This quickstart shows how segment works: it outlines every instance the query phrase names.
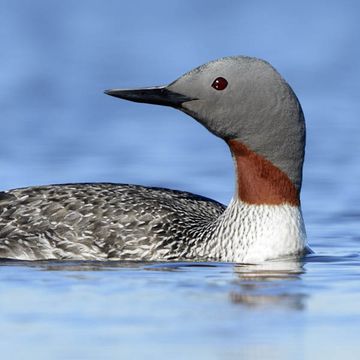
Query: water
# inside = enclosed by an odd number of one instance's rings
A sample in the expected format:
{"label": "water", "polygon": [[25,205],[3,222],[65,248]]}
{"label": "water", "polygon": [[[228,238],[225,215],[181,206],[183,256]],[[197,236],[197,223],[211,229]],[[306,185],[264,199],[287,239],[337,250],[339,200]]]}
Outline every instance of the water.
{"label": "water", "polygon": [[227,147],[191,119],[172,109],[122,102],[101,94],[106,88],[145,86],[168,83],[191,68],[224,55],[244,54],[262,57],[272,62],[290,83],[301,101],[307,121],[308,135],[302,203],[309,241],[315,253],[299,262],[270,262],[262,266],[225,264],[177,264],[42,262],[2,262],[0,272],[0,341],[2,357],[16,359],[139,359],[144,358],[199,359],[269,359],[358,358],[358,334],[360,327],[360,235],[360,176],[359,73],[359,4],[354,1],[304,1],[300,3],[255,1],[249,2],[182,1],[130,2],[107,1],[17,2],[2,0],[0,4],[0,37],[2,46],[0,86],[0,181],[2,189],[50,183],[99,181],[137,183],[192,191],[227,203],[232,195],[234,174]]}
{"label": "water", "polygon": [[258,266],[245,266],[226,264],[204,264],[78,263],[45,262],[21,264],[14,262],[2,264],[0,274],[1,308],[0,339],[1,348],[9,355],[16,354],[18,358],[47,358],[51,355],[53,359],[76,358],[92,359],[123,358],[130,359],[153,358],[196,359],[200,358],[219,359],[260,358],[276,359],[331,358],[356,358],[360,316],[359,309],[359,254],[342,256],[310,256],[305,263],[279,262]]}

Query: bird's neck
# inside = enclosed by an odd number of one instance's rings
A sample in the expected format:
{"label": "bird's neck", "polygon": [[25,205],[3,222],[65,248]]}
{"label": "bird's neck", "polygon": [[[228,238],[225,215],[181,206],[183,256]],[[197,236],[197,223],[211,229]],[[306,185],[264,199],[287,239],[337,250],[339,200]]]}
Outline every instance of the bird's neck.
{"label": "bird's neck", "polygon": [[258,205],[280,205],[284,204],[300,207],[300,202],[299,191],[285,173],[269,161],[262,156],[250,150],[247,146],[236,140],[229,140],[228,144],[230,147],[235,163],[237,183],[235,196],[244,203]]}
{"label": "bird's neck", "polygon": [[304,253],[306,246],[306,234],[300,205],[299,192],[287,175],[265,158],[257,154],[241,143],[235,140],[228,141],[235,162],[237,181],[235,195],[226,210],[214,223],[213,235],[210,241],[204,242],[203,253],[211,256],[218,261],[226,261],[255,263],[288,256],[298,256]]}

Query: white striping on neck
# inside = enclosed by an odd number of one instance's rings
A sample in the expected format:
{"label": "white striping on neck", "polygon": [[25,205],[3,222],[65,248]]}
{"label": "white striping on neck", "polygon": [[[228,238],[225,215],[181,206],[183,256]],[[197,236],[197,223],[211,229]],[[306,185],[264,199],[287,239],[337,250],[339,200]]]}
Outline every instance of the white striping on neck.
{"label": "white striping on neck", "polygon": [[217,221],[217,225],[212,237],[203,250],[215,259],[222,261],[249,263],[258,263],[267,260],[299,255],[305,252],[306,246],[306,233],[304,223],[300,206],[295,206],[287,204],[275,205],[260,205],[248,204],[238,199],[232,199],[228,207]]}

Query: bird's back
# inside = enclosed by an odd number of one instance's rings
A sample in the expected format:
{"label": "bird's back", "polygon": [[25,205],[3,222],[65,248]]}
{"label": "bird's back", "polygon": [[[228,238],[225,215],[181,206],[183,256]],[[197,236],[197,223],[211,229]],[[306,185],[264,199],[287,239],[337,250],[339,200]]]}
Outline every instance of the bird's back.
{"label": "bird's back", "polygon": [[158,188],[133,185],[102,183],[104,184],[70,184],[23,188],[0,193],[0,258],[10,258],[34,260],[41,259],[110,259],[138,260],[179,259],[183,253],[190,252],[189,247],[194,246],[194,241],[199,241],[199,234],[224,211],[225,207],[216,201],[186,192]]}

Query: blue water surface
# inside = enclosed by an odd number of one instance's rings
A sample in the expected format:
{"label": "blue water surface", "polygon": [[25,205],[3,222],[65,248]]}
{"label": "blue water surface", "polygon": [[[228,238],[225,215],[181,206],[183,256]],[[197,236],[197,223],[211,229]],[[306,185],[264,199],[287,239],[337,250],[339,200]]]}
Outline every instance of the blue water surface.
{"label": "blue water surface", "polygon": [[0,189],[55,183],[82,182],[118,182],[167,187],[194,192],[228,204],[234,188],[232,161],[226,145],[189,117],[172,109],[124,102],[101,94],[106,88],[150,86],[169,83],[185,72],[203,63],[223,56],[240,54],[261,57],[271,62],[290,83],[302,103],[308,130],[302,202],[309,242],[315,253],[298,262],[285,261],[256,265],[169,263],[18,262],[5,260],[0,265],[0,338],[1,358],[24,359],[314,359],[359,359],[360,301],[360,121],[360,46],[360,3],[353,1],[203,1],[99,1],[1,0],[0,5],[0,134]]}

